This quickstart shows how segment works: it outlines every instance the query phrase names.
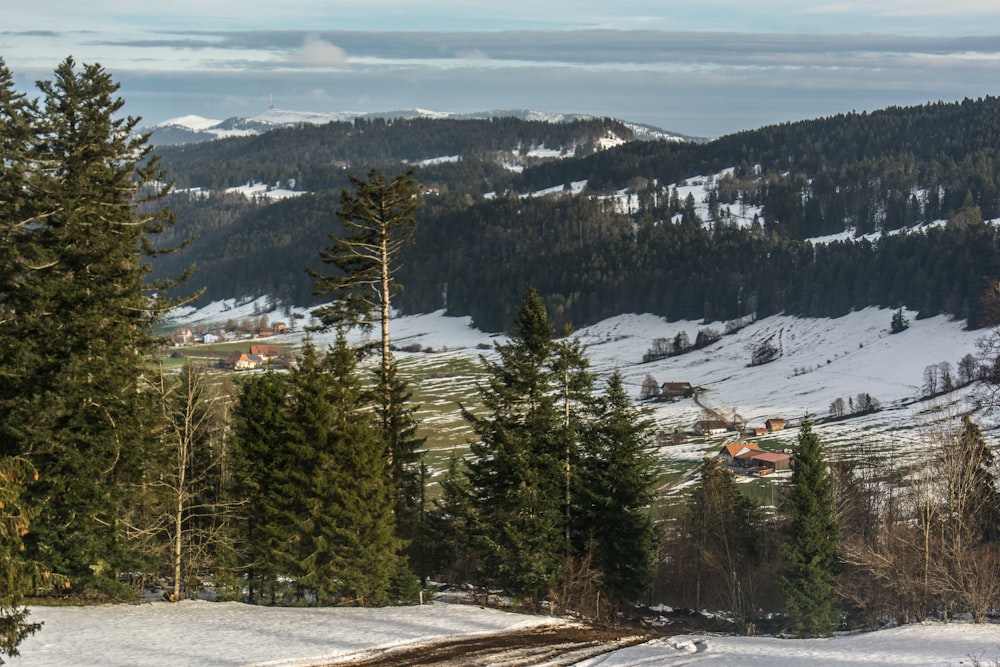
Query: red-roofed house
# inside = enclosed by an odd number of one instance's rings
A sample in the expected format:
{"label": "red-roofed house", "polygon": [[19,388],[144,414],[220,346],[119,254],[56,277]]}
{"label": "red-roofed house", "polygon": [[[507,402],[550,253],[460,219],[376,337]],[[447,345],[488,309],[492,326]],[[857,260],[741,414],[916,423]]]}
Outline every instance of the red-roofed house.
{"label": "red-roofed house", "polygon": [[719,452],[717,456],[717,462],[727,465],[733,465],[736,461],[738,457],[749,452],[760,451],[758,444],[754,443],[737,442],[725,445]]}

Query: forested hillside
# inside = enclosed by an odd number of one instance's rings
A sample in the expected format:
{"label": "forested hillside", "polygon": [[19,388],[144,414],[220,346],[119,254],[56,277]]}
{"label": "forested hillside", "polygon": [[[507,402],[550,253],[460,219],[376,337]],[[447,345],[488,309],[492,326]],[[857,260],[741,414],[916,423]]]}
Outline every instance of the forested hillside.
{"label": "forested hillside", "polygon": [[[201,236],[187,252],[156,265],[158,272],[175,273],[185,262],[199,265],[193,282],[207,288],[205,300],[267,294],[300,306],[316,301],[306,268],[318,263],[318,251],[336,231],[337,200],[349,177],[373,167],[390,174],[412,169],[424,192],[415,247],[409,251],[399,277],[406,288],[396,302],[406,313],[445,309],[451,314],[472,315],[477,326],[494,331],[510,326],[513,305],[528,285],[536,287],[557,323],[587,324],[620,312],[649,312],[672,318],[728,319],[747,314],[786,313],[834,317],[867,305],[911,307],[923,316],[948,313],[980,327],[993,321],[979,303],[989,283],[1000,276],[1000,248],[995,227],[982,222],[1000,217],[1000,171],[998,164],[1000,100],[988,98],[845,115],[768,127],[703,143],[635,141],[627,127],[611,119],[557,124],[512,119],[363,121],[280,130],[258,137],[218,141],[158,151],[177,188],[203,188],[176,193],[169,204],[179,217],[173,241],[194,233]],[[222,193],[225,188],[253,181],[304,191],[302,196],[272,203]],[[702,201],[679,197],[677,187],[696,175],[710,179]],[[818,243],[817,237],[845,232],[839,241]]]}

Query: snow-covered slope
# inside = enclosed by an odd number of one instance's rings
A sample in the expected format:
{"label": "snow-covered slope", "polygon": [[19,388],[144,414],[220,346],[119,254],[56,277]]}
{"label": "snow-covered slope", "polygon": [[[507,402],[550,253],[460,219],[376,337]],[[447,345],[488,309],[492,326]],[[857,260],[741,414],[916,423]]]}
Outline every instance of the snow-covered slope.
{"label": "snow-covered slope", "polygon": [[[958,361],[968,354],[977,355],[977,342],[988,332],[967,330],[965,323],[942,316],[918,320],[915,313],[904,311],[911,327],[898,334],[888,333],[894,310],[870,308],[835,319],[812,319],[778,315],[753,322],[704,349],[647,363],[641,360],[657,338],[671,340],[682,331],[693,342],[699,330],[708,328],[724,334],[728,323],[671,322],[650,314],[623,314],[574,332],[585,345],[593,370],[602,378],[619,369],[632,395],[638,398],[647,374],[658,382],[688,382],[701,389],[699,406],[693,399],[644,403],[661,432],[690,431],[696,421],[712,417],[705,407],[729,419],[737,418],[750,427],[762,427],[768,418],[784,418],[794,427],[807,414],[817,422],[815,429],[834,453],[864,441],[887,451],[911,450],[927,438],[928,414],[943,404],[956,402],[955,409],[968,408],[969,387],[932,400],[923,398],[924,369],[947,362],[957,378]],[[474,329],[468,317],[447,317],[441,312],[394,318],[391,333],[397,346],[437,350],[436,354],[399,352],[401,364],[420,364],[444,354],[476,358],[504,336]],[[271,310],[264,299],[242,303],[224,302],[201,310],[175,313],[177,323],[205,325],[256,317]],[[693,438],[685,445],[665,447],[661,453],[668,468],[688,469],[729,434],[716,439]],[[882,405],[880,411],[825,422],[833,402],[842,398],[848,413],[858,394],[868,394]],[[768,338],[781,350],[775,362],[750,367],[752,348]],[[273,308],[271,321],[289,319],[289,310],[300,315],[295,321],[300,330],[310,321],[306,309]],[[771,447],[790,446],[798,431],[794,428],[769,436]],[[994,426],[979,414],[988,435]],[[333,339],[314,335],[321,346]]]}
{"label": "snow-covered slope", "polygon": [[[497,117],[513,117],[525,120],[553,122],[569,122],[580,119],[589,119],[594,117],[583,114],[570,114],[518,109],[496,110],[467,113],[442,112],[425,109],[407,109],[379,112],[360,112],[350,111],[328,112],[302,112],[271,107],[262,114],[248,118],[232,117],[221,121],[194,115],[187,115],[166,120],[144,130],[152,132],[152,144],[159,145],[189,143],[221,138],[259,134],[278,127],[307,124],[319,125],[335,121],[350,122],[357,118],[375,119],[438,118],[469,119],[487,119]],[[640,140],[664,139],[675,141],[693,141],[698,140],[648,125],[624,122]]]}

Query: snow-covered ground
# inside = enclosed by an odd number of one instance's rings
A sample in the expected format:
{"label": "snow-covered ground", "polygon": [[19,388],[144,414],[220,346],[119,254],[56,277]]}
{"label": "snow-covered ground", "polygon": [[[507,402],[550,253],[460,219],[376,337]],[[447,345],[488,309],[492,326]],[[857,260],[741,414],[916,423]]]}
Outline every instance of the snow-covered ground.
{"label": "snow-covered ground", "polygon": [[[45,622],[42,630],[22,643],[21,656],[8,662],[15,667],[216,667],[298,667],[365,656],[368,649],[419,643],[433,639],[524,628],[561,621],[544,617],[519,615],[467,605],[437,603],[418,607],[370,609],[348,608],[273,608],[231,603],[185,601],[175,604],[163,602],[134,605],[34,608],[31,619]],[[672,666],[706,664],[715,667],[798,667],[804,665],[834,665],[841,667],[884,665],[950,667],[975,664],[992,665],[1000,656],[1000,625],[984,625],[927,623],[826,639],[804,640],[686,635],[659,640],[578,663],[586,667]]]}
{"label": "snow-covered ground", "polygon": [[[602,378],[619,369],[632,395],[638,397],[645,377],[650,375],[659,382],[688,382],[703,389],[702,402],[728,416],[736,414],[750,426],[762,426],[768,418],[776,417],[796,421],[807,415],[815,419],[828,416],[831,404],[840,397],[847,404],[861,393],[868,393],[884,407],[879,413],[818,426],[835,441],[861,433],[871,435],[890,430],[900,445],[911,444],[927,410],[949,398],[962,400],[967,390],[933,401],[922,400],[925,368],[946,361],[956,376],[959,359],[968,354],[977,355],[977,342],[989,332],[967,329],[965,322],[942,316],[918,320],[916,313],[903,310],[911,325],[898,335],[888,333],[894,310],[871,307],[836,319],[814,319],[780,315],[753,322],[704,349],[643,364],[643,356],[660,337],[671,341],[681,331],[693,342],[702,328],[725,333],[725,322],[669,321],[651,314],[623,314],[581,329],[574,333],[584,344],[593,369]],[[446,354],[476,357],[505,336],[475,329],[469,317],[448,317],[440,312],[394,318],[390,335],[399,348],[416,345]],[[307,309],[272,307],[264,299],[242,303],[220,302],[196,311],[189,310],[176,313],[173,321],[190,326],[220,324],[228,320],[254,319],[265,313],[273,321],[294,321],[301,331],[311,321]],[[696,420],[707,418],[704,410],[691,400],[646,405],[663,430],[690,429]],[[781,352],[773,363],[750,367],[752,348],[768,338]],[[332,341],[332,334],[312,336],[319,346]],[[413,357],[399,352],[401,361]]]}

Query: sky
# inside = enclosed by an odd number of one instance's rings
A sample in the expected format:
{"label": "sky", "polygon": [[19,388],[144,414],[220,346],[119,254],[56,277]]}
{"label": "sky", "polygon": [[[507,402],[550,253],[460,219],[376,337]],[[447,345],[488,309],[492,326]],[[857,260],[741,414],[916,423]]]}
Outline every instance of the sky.
{"label": "sky", "polygon": [[486,3],[478,0],[289,0],[281,3],[256,0],[173,0],[167,2],[35,0],[4,3],[0,28],[0,54],[22,91],[35,91],[34,81],[46,78],[64,58],[103,65],[120,84],[126,112],[150,124],[190,113],[217,119],[262,114],[270,104],[285,110],[329,112],[375,112],[417,108],[456,113],[512,109],[611,116],[691,136],[711,138],[775,123],[898,106],[981,97],[1000,93],[1000,4],[992,0],[820,0],[705,0],[699,3],[656,0],[510,0]]}

